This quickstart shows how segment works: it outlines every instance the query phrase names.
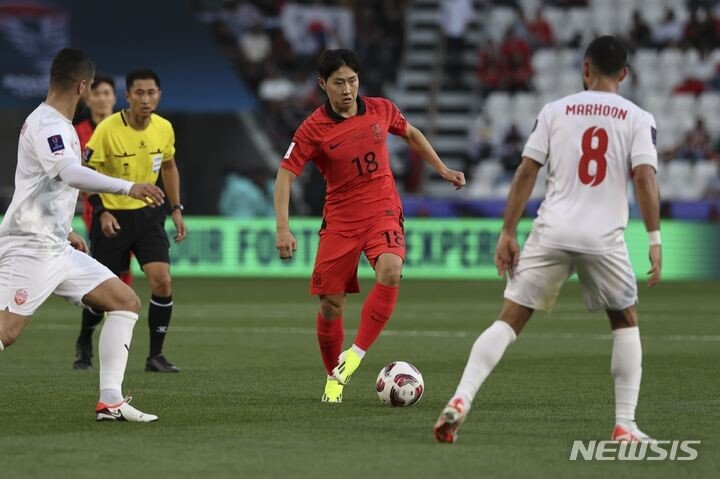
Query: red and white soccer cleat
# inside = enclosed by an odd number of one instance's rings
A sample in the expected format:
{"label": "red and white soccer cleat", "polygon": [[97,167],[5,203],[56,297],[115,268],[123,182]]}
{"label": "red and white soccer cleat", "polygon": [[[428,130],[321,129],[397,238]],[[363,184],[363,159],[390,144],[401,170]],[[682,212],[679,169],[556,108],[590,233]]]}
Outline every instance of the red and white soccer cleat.
{"label": "red and white soccer cleat", "polygon": [[636,424],[634,422],[629,426],[616,424],[612,433],[611,438],[613,441],[624,442],[656,442],[656,440],[639,430]]}
{"label": "red and white soccer cleat", "polygon": [[460,426],[466,418],[469,407],[462,398],[454,396],[443,410],[434,427],[434,434],[437,442],[446,443],[452,443],[456,441],[457,437],[457,432]]}
{"label": "red and white soccer cleat", "polygon": [[113,405],[109,405],[98,401],[96,407],[96,421],[116,421],[139,422],[153,422],[158,420],[158,417],[155,415],[144,413],[130,405],[132,397],[128,396],[120,403]]}

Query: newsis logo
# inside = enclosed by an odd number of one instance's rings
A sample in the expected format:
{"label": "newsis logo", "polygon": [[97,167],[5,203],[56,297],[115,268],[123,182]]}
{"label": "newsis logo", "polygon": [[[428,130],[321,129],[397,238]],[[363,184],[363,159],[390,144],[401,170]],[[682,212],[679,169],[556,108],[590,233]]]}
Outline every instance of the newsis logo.
{"label": "newsis logo", "polygon": [[574,461],[581,460],[590,461],[692,461],[698,458],[698,447],[702,441],[699,440],[660,440],[653,442],[621,442],[609,440],[598,441],[594,440],[587,441],[575,440],[570,453],[569,460]]}

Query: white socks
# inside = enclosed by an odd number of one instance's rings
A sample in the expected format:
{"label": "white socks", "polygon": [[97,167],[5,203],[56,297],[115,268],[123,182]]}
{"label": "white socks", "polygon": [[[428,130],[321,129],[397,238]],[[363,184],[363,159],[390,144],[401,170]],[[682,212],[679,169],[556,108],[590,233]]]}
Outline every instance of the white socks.
{"label": "white socks", "polygon": [[509,324],[501,320],[497,320],[477,338],[471,350],[469,358],[460,382],[454,395],[461,397],[465,402],[467,408],[471,404],[481,385],[500,360],[505,350],[516,338],[515,332]]}
{"label": "white socks", "polygon": [[625,425],[635,422],[635,412],[638,400],[642,371],[641,365],[642,359],[642,351],[638,326],[626,328],[617,329],[612,332],[613,338],[613,346],[611,364],[611,372],[615,382],[616,422]]}
{"label": "white socks", "polygon": [[366,353],[367,352],[354,344],[351,347],[351,349],[361,358],[359,359],[363,359]]}
{"label": "white socks", "polygon": [[132,336],[133,329],[138,318],[138,314],[130,311],[112,311],[107,313],[104,325],[101,331],[99,340],[100,386],[100,401],[109,404],[117,404],[123,400],[122,389],[122,384],[126,367]]}
{"label": "white socks", "polygon": [[1,340],[0,343],[0,351],[3,351],[4,350],[4,346]]}

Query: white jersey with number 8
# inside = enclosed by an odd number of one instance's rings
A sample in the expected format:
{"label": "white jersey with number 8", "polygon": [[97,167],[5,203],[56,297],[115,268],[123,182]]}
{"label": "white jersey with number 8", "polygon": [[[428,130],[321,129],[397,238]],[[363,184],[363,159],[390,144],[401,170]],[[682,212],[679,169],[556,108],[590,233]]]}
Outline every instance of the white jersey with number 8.
{"label": "white jersey with number 8", "polygon": [[653,116],[618,94],[594,91],[584,91],[547,104],[542,108],[522,155],[548,167],[546,196],[539,210],[533,229],[541,244],[547,247],[593,254],[609,252],[624,244],[623,233],[628,221],[627,185],[632,169],[642,164],[648,164],[657,170],[656,127]]}

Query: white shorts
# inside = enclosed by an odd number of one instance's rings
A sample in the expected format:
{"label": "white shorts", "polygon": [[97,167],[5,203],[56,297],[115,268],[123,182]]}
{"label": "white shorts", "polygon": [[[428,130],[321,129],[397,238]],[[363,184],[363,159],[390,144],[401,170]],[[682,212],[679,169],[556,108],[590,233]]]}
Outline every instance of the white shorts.
{"label": "white shorts", "polygon": [[549,312],[553,307],[563,285],[574,273],[578,274],[585,304],[588,310],[623,310],[637,303],[637,283],[625,244],[608,253],[592,254],[565,251],[541,246],[535,235],[531,234],[524,246],[512,278],[508,281],[504,294],[505,298],[523,306]]}
{"label": "white shorts", "polygon": [[50,255],[46,254],[34,256],[27,252],[5,251],[0,257],[0,310],[8,310],[13,313],[29,317],[42,305],[51,294],[56,294],[71,302],[82,305],[82,298],[103,282],[116,276],[107,268],[88,255],[74,249],[69,245],[62,253]]}

